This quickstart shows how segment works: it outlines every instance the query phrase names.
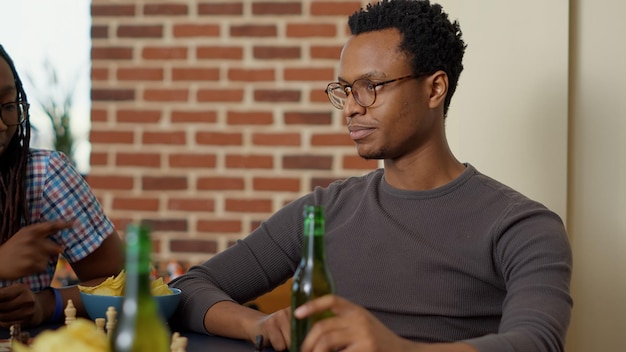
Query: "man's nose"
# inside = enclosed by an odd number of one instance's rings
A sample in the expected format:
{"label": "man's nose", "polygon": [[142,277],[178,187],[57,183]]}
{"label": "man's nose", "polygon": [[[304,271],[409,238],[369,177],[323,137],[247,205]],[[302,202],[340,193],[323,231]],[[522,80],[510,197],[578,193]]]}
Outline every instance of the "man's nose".
{"label": "man's nose", "polygon": [[350,92],[344,104],[343,113],[345,118],[347,123],[353,116],[365,114],[366,108],[358,104],[354,96],[353,92]]}

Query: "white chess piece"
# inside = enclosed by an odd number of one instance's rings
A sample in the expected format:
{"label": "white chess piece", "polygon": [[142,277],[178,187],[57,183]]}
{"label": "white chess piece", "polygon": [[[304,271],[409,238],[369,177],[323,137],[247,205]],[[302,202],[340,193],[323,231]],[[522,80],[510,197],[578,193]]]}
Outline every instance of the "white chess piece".
{"label": "white chess piece", "polygon": [[172,335],[170,348],[170,352],[186,352],[187,342],[188,344],[188,339],[185,337],[180,336],[179,332],[174,332]]}
{"label": "white chess piece", "polygon": [[106,312],[107,320],[106,325],[107,335],[110,336],[112,335],[114,329],[117,322],[116,319],[117,313],[116,309],[112,306],[109,306]]}
{"label": "white chess piece", "polygon": [[95,324],[99,331],[105,332],[105,318],[96,318],[95,320]]}
{"label": "white chess piece", "polygon": [[65,317],[65,325],[69,325],[70,324],[76,320],[76,309],[71,299],[68,299],[66,307],[64,311]]}

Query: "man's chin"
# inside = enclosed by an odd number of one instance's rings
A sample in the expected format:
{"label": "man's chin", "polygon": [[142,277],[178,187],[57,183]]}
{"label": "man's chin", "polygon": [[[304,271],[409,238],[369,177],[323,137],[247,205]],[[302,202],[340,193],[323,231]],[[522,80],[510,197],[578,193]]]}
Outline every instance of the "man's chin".
{"label": "man's chin", "polygon": [[359,153],[359,156],[364,159],[367,160],[379,160],[384,159],[384,155],[383,157],[382,154],[378,153],[373,153],[375,154],[369,153]]}

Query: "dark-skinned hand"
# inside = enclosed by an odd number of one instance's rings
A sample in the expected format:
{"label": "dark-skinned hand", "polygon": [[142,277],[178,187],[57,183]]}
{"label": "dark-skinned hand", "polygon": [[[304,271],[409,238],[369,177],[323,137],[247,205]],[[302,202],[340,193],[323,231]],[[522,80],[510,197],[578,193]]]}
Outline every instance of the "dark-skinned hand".
{"label": "dark-skinned hand", "polygon": [[41,324],[44,318],[43,310],[39,298],[43,297],[43,293],[39,294],[33,293],[27,285],[22,283],[0,288],[0,326],[8,328],[12,325],[17,323],[24,327],[35,326]]}
{"label": "dark-skinned hand", "polygon": [[69,228],[73,225],[73,221],[49,221],[26,226],[21,229],[6,242],[0,245],[0,280],[13,280],[45,271],[49,261],[60,254],[62,250],[61,246],[50,239],[49,236],[63,229]]}

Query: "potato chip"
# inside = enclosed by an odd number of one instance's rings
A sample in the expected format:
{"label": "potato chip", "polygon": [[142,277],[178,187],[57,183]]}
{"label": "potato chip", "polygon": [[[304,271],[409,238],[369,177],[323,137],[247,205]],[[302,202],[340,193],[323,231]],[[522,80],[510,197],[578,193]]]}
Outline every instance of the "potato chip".
{"label": "potato chip", "polygon": [[29,347],[19,343],[14,343],[12,347],[14,352],[105,352],[109,351],[109,342],[105,333],[97,328],[93,322],[82,318],[78,318],[69,325],[63,326],[56,330],[46,330],[39,334],[33,341]]}
{"label": "potato chip", "polygon": [[[96,286],[91,287],[78,285],[79,290],[84,293],[90,294],[110,296],[124,296],[124,290],[126,277],[125,270],[123,270],[116,276],[107,277],[103,282]],[[165,295],[169,295],[173,293],[171,289],[164,282],[162,277],[159,278],[151,282],[151,292],[153,296]]]}
{"label": "potato chip", "polygon": [[173,293],[171,289],[169,288],[167,284],[164,283],[162,278],[160,276],[159,278],[151,282],[151,292],[153,296],[169,295]]}

